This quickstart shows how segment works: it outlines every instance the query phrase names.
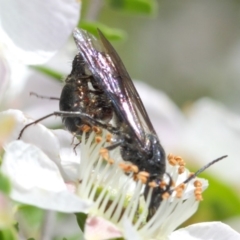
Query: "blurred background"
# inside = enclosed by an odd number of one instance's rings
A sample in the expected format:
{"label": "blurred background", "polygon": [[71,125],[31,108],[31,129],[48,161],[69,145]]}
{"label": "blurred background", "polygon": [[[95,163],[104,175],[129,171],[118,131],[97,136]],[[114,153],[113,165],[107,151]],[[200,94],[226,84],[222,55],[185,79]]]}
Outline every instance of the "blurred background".
{"label": "blurred background", "polygon": [[225,1],[218,0],[206,1],[208,0],[196,1],[189,0],[181,1],[156,1],[158,9],[154,9],[154,16],[133,15],[129,13],[117,12],[107,6],[103,7],[97,19],[111,27],[123,29],[127,34],[127,40],[123,43],[115,44],[117,51],[122,58],[133,79],[140,79],[157,88],[167,93],[176,104],[181,107],[189,101],[194,101],[203,96],[209,96],[222,102],[228,107],[236,112],[240,112],[239,104],[240,98],[240,86],[239,82],[240,70],[239,66],[240,58],[240,2],[235,0]]}
{"label": "blurred background", "polygon": [[[138,83],[137,87],[158,134],[167,152],[173,152],[184,157],[193,171],[215,158],[228,154],[229,158],[213,166],[201,176],[209,180],[210,186],[204,194],[205,201],[200,204],[200,209],[186,224],[204,221],[224,221],[240,232],[240,173],[239,169],[240,125],[240,1],[234,0],[225,1],[221,0],[186,0],[182,1],[164,0],[160,1],[154,0],[92,0],[83,2],[79,26],[86,29],[94,34],[98,26],[112,43],[122,59],[132,79],[146,83],[148,86]],[[71,38],[66,46],[43,67],[33,70],[20,94],[21,98],[20,102],[15,98],[10,105],[21,109],[36,119],[58,108],[58,102],[48,102],[44,106],[42,100],[33,97],[29,98],[29,92],[34,91],[40,94],[51,96],[59,96],[63,85],[62,81],[71,70],[71,61],[76,53],[76,49]],[[49,124],[57,125],[54,118],[54,123],[50,120]],[[57,77],[53,73],[58,73]]]}

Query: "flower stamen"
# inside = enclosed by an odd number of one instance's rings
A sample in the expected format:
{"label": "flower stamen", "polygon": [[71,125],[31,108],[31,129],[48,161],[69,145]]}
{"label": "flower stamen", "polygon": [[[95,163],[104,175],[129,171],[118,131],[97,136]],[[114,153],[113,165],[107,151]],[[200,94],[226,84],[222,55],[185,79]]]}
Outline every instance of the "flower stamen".
{"label": "flower stamen", "polygon": [[98,136],[95,137],[95,142],[98,143],[100,143],[102,141],[102,137]]}
{"label": "flower stamen", "polygon": [[[100,131],[97,129],[86,138],[85,132],[82,137],[81,152],[81,162],[79,172],[79,179],[82,180],[79,184],[78,194],[83,197],[93,202],[93,206],[89,214],[94,215],[101,216],[115,224],[121,229],[123,226],[123,221],[127,218],[133,225],[136,230],[145,238],[152,238],[159,239],[166,236],[196,211],[200,200],[202,200],[202,192],[207,184],[204,180],[200,180],[192,181],[196,174],[189,176],[189,172],[185,167],[185,163],[181,157],[170,154],[168,156],[167,172],[159,182],[149,180],[151,175],[150,173],[144,171],[140,171],[136,165],[128,162],[123,162],[118,149],[114,149],[110,151],[107,148],[110,144],[111,135],[104,130]],[[149,211],[153,211],[153,216],[148,220]],[[95,136],[97,131],[99,136]],[[169,190],[167,188],[171,185]],[[101,140],[106,139],[106,141]]]}
{"label": "flower stamen", "polygon": [[102,133],[102,129],[96,126],[93,126],[92,129],[96,134],[101,134]]}
{"label": "flower stamen", "polygon": [[86,133],[90,131],[91,129],[92,128],[88,125],[84,125],[82,126],[78,126],[81,131]]}

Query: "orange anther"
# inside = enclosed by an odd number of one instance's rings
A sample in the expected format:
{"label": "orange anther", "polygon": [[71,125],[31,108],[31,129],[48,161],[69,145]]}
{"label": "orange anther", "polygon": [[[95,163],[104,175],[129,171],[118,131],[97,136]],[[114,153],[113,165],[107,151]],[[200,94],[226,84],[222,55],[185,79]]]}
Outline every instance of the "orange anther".
{"label": "orange anther", "polygon": [[98,136],[95,137],[95,142],[98,143],[100,143],[102,141],[102,137]]}
{"label": "orange anther", "polygon": [[95,133],[99,134],[102,133],[102,129],[96,126],[93,126],[92,129]]}
{"label": "orange anther", "polygon": [[180,166],[178,169],[178,174],[182,174],[185,170],[185,167],[184,166]]}

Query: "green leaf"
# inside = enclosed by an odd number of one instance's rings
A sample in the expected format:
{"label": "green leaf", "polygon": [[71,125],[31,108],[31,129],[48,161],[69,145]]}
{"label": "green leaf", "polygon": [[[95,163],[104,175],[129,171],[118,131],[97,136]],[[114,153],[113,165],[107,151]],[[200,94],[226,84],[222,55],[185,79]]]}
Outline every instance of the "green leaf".
{"label": "green leaf", "polygon": [[3,172],[0,172],[0,191],[8,195],[10,193],[11,189],[11,185],[10,181],[6,176],[1,173]]}
{"label": "green leaf", "polygon": [[111,28],[101,23],[97,22],[87,22],[81,21],[78,27],[86,30],[92,34],[96,36],[98,36],[97,28],[101,30],[106,38],[109,40],[117,40],[117,41],[121,40],[125,40],[127,36],[126,32],[125,32],[122,30],[114,28]]}
{"label": "green leaf", "polygon": [[85,223],[87,218],[87,214],[81,213],[77,213],[74,215],[76,215],[78,226],[79,224],[80,229],[84,232]]}
{"label": "green leaf", "polygon": [[112,239],[108,239],[111,240],[124,240],[124,238],[114,238]]}
{"label": "green leaf", "polygon": [[17,237],[15,231],[12,229],[1,229],[0,232],[0,239],[3,240],[17,240]]}
{"label": "green leaf", "polygon": [[82,234],[76,234],[73,236],[69,236],[66,238],[67,237],[62,238],[64,237],[54,237],[53,240],[84,240],[84,238]]}
{"label": "green leaf", "polygon": [[21,216],[30,228],[35,229],[39,228],[41,225],[43,220],[44,214],[44,210],[41,209],[33,206],[27,205],[22,205],[20,206],[19,207],[19,211],[18,211]]}
{"label": "green leaf", "polygon": [[15,230],[18,232],[19,230],[19,223],[17,221],[14,225]]}
{"label": "green leaf", "polygon": [[39,72],[44,74],[58,81],[63,82],[63,75],[65,75],[54,70],[47,67],[41,66],[28,66],[33,69],[34,69]]}
{"label": "green leaf", "polygon": [[28,240],[36,240],[33,238],[28,238]]}
{"label": "green leaf", "polygon": [[156,15],[158,7],[158,4],[156,0],[110,0],[108,1],[110,6],[111,7],[117,10],[128,12],[132,13],[139,14]]}

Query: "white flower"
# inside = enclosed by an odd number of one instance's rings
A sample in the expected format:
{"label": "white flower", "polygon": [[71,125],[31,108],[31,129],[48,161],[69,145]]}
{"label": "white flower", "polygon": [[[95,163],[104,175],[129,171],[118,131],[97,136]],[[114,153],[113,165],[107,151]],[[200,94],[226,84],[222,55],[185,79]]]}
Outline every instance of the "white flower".
{"label": "white flower", "polygon": [[[16,122],[15,129],[6,141],[11,141],[6,147],[6,152],[2,166],[2,170],[11,180],[13,187],[11,194],[11,198],[17,201],[37,206],[41,208],[54,210],[64,212],[86,212],[91,204],[89,201],[83,201],[73,193],[72,187],[74,186],[72,180],[76,174],[77,165],[79,165],[79,157],[77,162],[76,160],[76,156],[71,147],[72,136],[67,132],[62,130],[50,131],[40,124],[28,129],[30,131],[25,131],[23,138],[24,142],[20,140],[12,141],[13,140],[17,139],[19,131],[31,119],[26,119],[20,111],[9,110],[0,114],[1,117],[12,116]],[[63,175],[66,178],[64,183]],[[31,144],[26,142],[31,142]]]}
{"label": "white flower", "polygon": [[180,229],[174,232],[169,236],[169,240],[177,240],[181,239],[190,240],[202,239],[207,240],[216,240],[214,239],[221,240],[239,240],[240,238],[240,234],[235,231],[225,224],[220,222],[204,222],[206,223],[202,223],[194,224],[182,229]]}
{"label": "white flower", "polygon": [[219,102],[208,98],[201,98],[190,106],[187,113],[187,126],[184,130],[184,134],[182,139],[179,143],[178,149],[181,149],[181,156],[185,151],[184,156],[189,157],[196,156],[195,159],[198,164],[206,164],[207,159],[213,159],[218,156],[227,154],[228,158],[220,164],[217,164],[208,170],[220,177],[222,181],[232,184],[239,184],[239,173],[240,175],[239,166],[239,144],[240,139],[239,135],[240,127],[240,115],[236,113],[232,112]]}
{"label": "white flower", "polygon": [[20,92],[23,87],[28,71],[25,64],[41,64],[47,61],[65,44],[73,29],[77,25],[80,14],[80,3],[74,0],[60,0],[56,2],[52,0],[46,1],[35,0],[31,1],[17,0],[0,0],[0,76],[0,100],[6,102],[16,96],[16,93]]}
{"label": "white flower", "polygon": [[[173,232],[177,227],[197,210],[199,200],[201,200],[201,193],[207,186],[207,181],[202,179],[192,180],[183,188],[180,184],[190,176],[185,168],[182,174],[177,173],[184,165],[181,158],[170,156],[169,160],[172,165],[168,164],[167,170],[178,187],[169,197],[165,196],[153,217],[148,221],[146,220],[151,193],[151,189],[145,201],[141,193],[145,183],[145,173],[138,173],[133,165],[122,161],[118,151],[108,152],[102,149],[108,144],[110,137],[105,131],[96,134],[92,133],[86,141],[83,133],[81,147],[81,161],[73,150],[71,134],[64,131],[51,131],[39,124],[27,128],[24,132],[21,140],[10,142],[6,147],[6,152],[3,160],[2,171],[12,180],[13,188],[11,196],[14,200],[38,206],[42,208],[66,212],[83,212],[88,213],[85,229],[85,239],[104,239],[123,236],[127,239],[179,239],[177,234],[193,235],[191,231],[194,227],[197,233],[198,226],[193,226],[188,229]],[[16,139],[23,126],[30,121],[19,111],[10,110],[0,115],[4,116],[9,115],[14,116],[17,122],[16,131],[10,136],[9,141]],[[223,234],[236,234],[231,230],[216,223],[217,229],[224,229]],[[166,175],[163,180],[170,181]],[[123,173],[128,171],[128,175]],[[186,237],[183,239],[192,239]]]}
{"label": "white flower", "polygon": [[30,64],[37,64],[45,62],[48,59],[65,43],[79,20],[80,10],[80,3],[74,0],[61,0],[56,3],[55,1],[51,0],[46,2],[37,0],[27,2],[23,0],[1,0],[0,3],[1,6],[0,11],[0,27],[1,41],[5,46],[7,50],[13,54],[13,56],[18,57],[23,63]]}

